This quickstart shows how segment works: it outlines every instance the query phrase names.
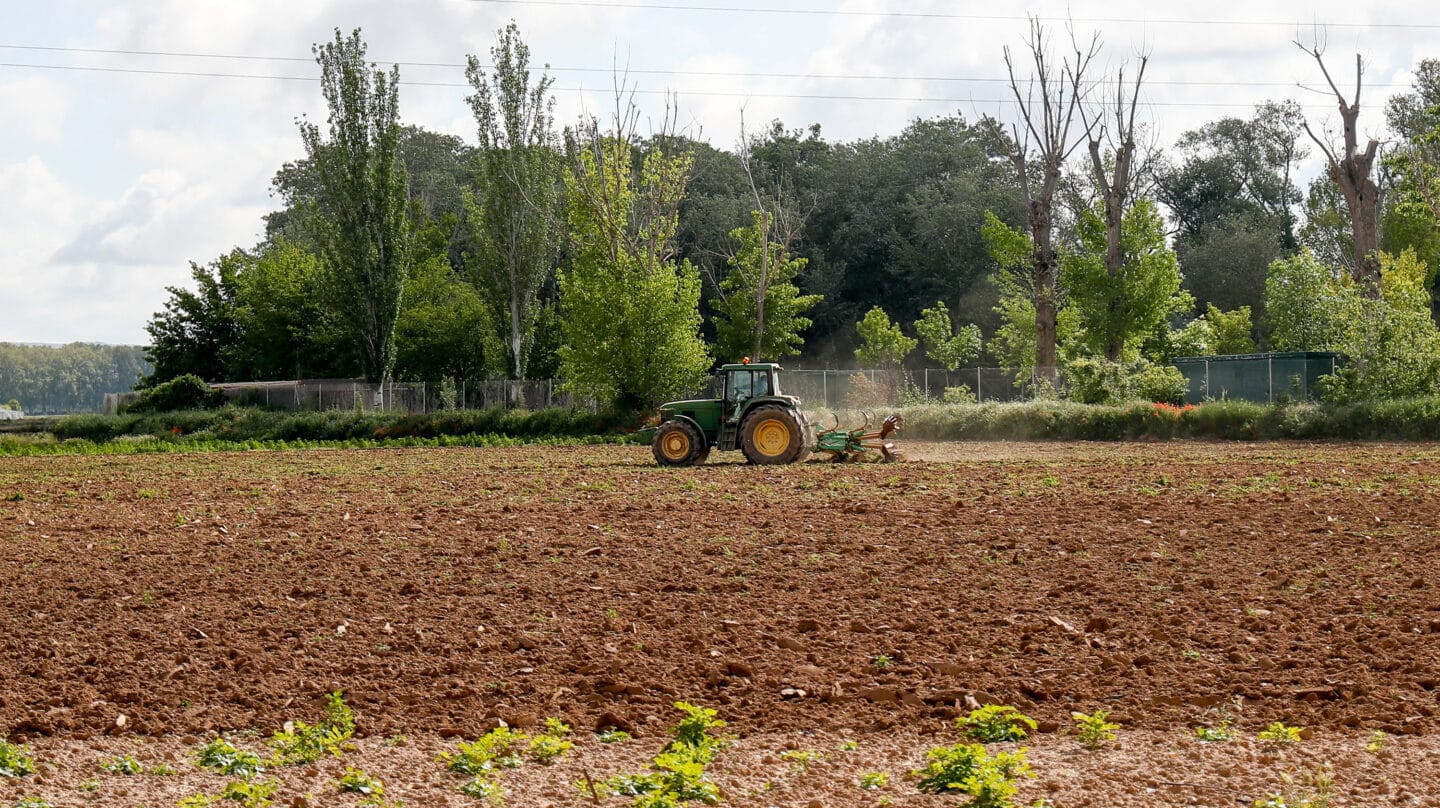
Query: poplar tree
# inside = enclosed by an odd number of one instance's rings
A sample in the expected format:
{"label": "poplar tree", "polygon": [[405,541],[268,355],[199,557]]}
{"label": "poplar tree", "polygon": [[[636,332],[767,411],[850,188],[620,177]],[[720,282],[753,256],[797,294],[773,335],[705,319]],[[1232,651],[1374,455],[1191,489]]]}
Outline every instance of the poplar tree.
{"label": "poplar tree", "polygon": [[392,66],[389,73],[365,61],[366,47],[357,28],[346,38],[336,28],[334,41],[312,48],[321,70],[321,89],[328,108],[327,137],[315,123],[299,120],[300,134],[317,176],[314,216],[310,218],[325,263],[329,296],[359,348],[366,380],[383,383],[390,379],[395,357],[394,336],[404,285],[411,268],[414,227],[408,212],[406,172],[397,157],[400,135],[398,108],[399,66]]}
{"label": "poplar tree", "polygon": [[491,50],[492,70],[487,74],[476,57],[469,55],[466,75],[475,92],[468,99],[478,125],[480,142],[477,171],[483,194],[479,200],[468,200],[466,208],[476,246],[470,268],[471,278],[482,293],[505,346],[511,379],[527,379],[527,360],[534,337],[539,292],[553,275],[562,237],[563,193],[563,167],[553,126],[554,98],[547,95],[553,80],[545,74],[531,82],[528,48],[514,22],[498,33],[497,43]]}

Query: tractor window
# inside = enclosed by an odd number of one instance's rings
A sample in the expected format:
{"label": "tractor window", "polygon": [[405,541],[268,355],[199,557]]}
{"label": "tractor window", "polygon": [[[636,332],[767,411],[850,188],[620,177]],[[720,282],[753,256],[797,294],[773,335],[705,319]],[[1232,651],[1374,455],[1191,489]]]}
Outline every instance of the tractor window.
{"label": "tractor window", "polygon": [[726,399],[732,403],[737,403],[751,397],[751,378],[752,374],[748,371],[731,371],[729,375],[728,387]]}
{"label": "tractor window", "polygon": [[753,382],[753,396],[766,396],[771,395],[770,386],[770,375],[769,371],[755,371]]}

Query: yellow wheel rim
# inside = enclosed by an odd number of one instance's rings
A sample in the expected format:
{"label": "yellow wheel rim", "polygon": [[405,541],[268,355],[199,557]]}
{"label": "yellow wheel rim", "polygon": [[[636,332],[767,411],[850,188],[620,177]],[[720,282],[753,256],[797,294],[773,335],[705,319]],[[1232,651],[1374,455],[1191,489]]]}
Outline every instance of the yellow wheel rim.
{"label": "yellow wheel rim", "polygon": [[662,452],[668,460],[679,461],[684,459],[688,456],[690,449],[690,439],[683,431],[677,430],[664,436],[661,445]]}
{"label": "yellow wheel rim", "polygon": [[775,419],[769,419],[758,424],[753,434],[756,448],[766,456],[779,456],[789,449],[791,442],[790,431],[784,423]]}

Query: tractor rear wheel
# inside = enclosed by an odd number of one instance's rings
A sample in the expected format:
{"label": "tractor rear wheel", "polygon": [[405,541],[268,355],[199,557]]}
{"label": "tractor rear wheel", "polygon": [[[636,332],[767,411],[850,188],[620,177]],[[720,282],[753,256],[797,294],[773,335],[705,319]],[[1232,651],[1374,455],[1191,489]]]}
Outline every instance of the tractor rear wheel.
{"label": "tractor rear wheel", "polygon": [[747,459],[754,464],[771,465],[801,462],[808,458],[811,449],[808,425],[803,415],[796,409],[775,405],[762,405],[753,410],[741,426],[741,448]]}
{"label": "tractor rear wheel", "polygon": [[703,462],[710,452],[698,429],[687,421],[675,420],[662,423],[657,427],[652,443],[652,452],[658,463],[663,466],[691,466]]}

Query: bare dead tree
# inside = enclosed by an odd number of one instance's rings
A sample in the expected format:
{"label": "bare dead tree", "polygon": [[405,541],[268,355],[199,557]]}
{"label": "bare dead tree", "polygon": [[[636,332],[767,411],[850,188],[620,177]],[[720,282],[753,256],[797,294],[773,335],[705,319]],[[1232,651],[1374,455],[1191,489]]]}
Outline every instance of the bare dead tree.
{"label": "bare dead tree", "polygon": [[1098,34],[1093,36],[1087,48],[1082,49],[1070,30],[1073,51],[1057,65],[1039,18],[1032,18],[1026,45],[1033,69],[1026,81],[1017,78],[1014,54],[1008,46],[1003,50],[1010,86],[1022,120],[1012,127],[1014,142],[1009,156],[1016,169],[1028,209],[1028,224],[1033,246],[1032,259],[1036,314],[1036,376],[1053,382],[1055,370],[1059,261],[1054,245],[1054,198],[1062,178],[1062,168],[1075,149],[1090,135],[1082,111],[1082,103],[1087,92],[1085,74],[1100,47]]}
{"label": "bare dead tree", "polygon": [[[1135,78],[1127,99],[1127,84],[1123,65],[1117,73],[1114,99],[1108,99],[1097,112],[1093,119],[1086,115],[1086,125],[1092,178],[1103,203],[1106,234],[1105,264],[1108,275],[1113,279],[1121,272],[1126,258],[1123,247],[1122,228],[1124,215],[1138,194],[1138,186],[1146,174],[1142,166],[1137,166],[1136,122],[1138,102],[1149,55],[1141,55]],[[1124,346],[1118,341],[1105,345],[1105,356],[1108,361],[1118,361]],[[1108,173],[1103,149],[1107,146],[1112,160]],[[1082,106],[1081,114],[1087,114]]]}
{"label": "bare dead tree", "polygon": [[1331,76],[1323,60],[1324,47],[1317,39],[1313,46],[1307,47],[1297,39],[1294,44],[1314,58],[1338,104],[1342,123],[1343,152],[1335,149],[1331,143],[1317,136],[1306,121],[1305,130],[1327,158],[1329,178],[1342,190],[1350,215],[1355,259],[1351,274],[1366,296],[1377,299],[1381,293],[1379,250],[1379,214],[1382,192],[1372,176],[1379,148],[1378,141],[1370,137],[1363,152],[1359,148],[1358,122],[1363,74],[1363,60],[1360,54],[1356,55],[1354,99],[1347,100]]}

